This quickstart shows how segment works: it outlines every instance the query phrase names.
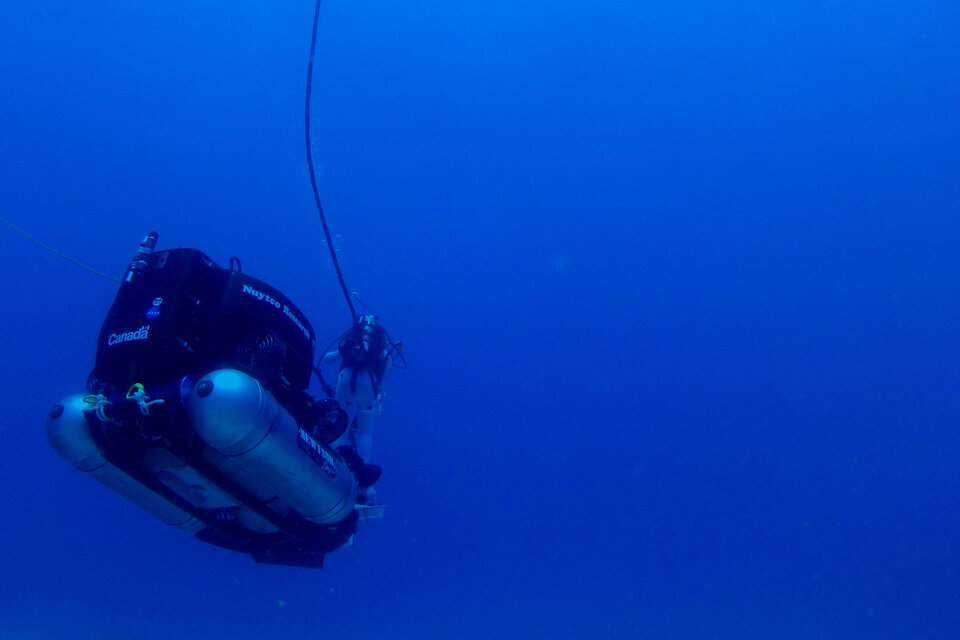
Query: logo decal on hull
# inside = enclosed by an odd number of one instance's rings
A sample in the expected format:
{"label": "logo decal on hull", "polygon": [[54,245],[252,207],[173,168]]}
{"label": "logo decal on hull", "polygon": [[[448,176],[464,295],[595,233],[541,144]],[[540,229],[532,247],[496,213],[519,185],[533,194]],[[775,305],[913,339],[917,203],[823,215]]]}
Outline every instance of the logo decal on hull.
{"label": "logo decal on hull", "polygon": [[312,340],[310,333],[304,324],[287,305],[280,302],[268,294],[255,289],[249,285],[243,284],[241,289],[242,293],[249,295],[261,302],[265,303],[282,312],[305,336],[308,340]]}
{"label": "logo decal on hull", "polygon": [[150,325],[143,325],[137,329],[125,332],[111,334],[108,338],[108,347],[127,342],[143,340],[148,340]]}
{"label": "logo decal on hull", "polygon": [[336,467],[335,460],[331,454],[322,446],[318,443],[302,428],[298,428],[298,446],[331,477],[336,477]]}

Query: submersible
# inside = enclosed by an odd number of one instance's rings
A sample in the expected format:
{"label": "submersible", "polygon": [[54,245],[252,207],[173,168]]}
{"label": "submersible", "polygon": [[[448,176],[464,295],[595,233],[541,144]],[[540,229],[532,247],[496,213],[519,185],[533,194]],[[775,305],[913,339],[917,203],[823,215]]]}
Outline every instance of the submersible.
{"label": "submersible", "polygon": [[[361,517],[381,516],[382,506],[364,504],[364,492],[350,463],[356,452],[334,448],[349,424],[343,411],[333,399],[318,400],[307,393],[314,367],[315,335],[305,315],[277,289],[232,267],[225,270],[195,248],[156,251],[157,236],[153,232],[145,237],[125,274],[99,334],[95,364],[84,393],[72,394],[51,409],[45,430],[51,446],[65,460],[171,526],[193,533],[202,541],[251,555],[256,561],[319,568],[325,554],[349,542]],[[367,362],[381,372],[397,348],[382,340],[376,352],[367,352]],[[352,332],[369,331],[369,324],[358,323],[340,338],[352,350],[360,341]],[[351,358],[341,364],[341,374],[365,367],[363,359]]]}

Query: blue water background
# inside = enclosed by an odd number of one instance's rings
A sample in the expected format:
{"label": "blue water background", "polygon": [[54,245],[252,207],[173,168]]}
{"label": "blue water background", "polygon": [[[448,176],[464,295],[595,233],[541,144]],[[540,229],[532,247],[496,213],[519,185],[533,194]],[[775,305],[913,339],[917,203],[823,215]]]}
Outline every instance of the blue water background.
{"label": "blue water background", "polygon": [[[327,0],[322,10],[312,118],[320,188],[348,281],[406,347],[410,368],[393,376],[373,450],[389,515],[362,528],[353,547],[330,555],[322,572],[264,566],[169,529],[55,457],[42,434],[45,411],[64,395],[82,390],[114,287],[0,226],[3,407],[0,411],[0,637],[21,639],[318,638],[670,638],[960,638],[960,447],[957,361],[960,357],[960,4],[946,1],[882,2],[396,2]],[[50,245],[117,276],[147,229],[160,232],[160,245],[198,247],[223,265],[236,254],[248,272],[275,285],[303,307],[321,336],[335,337],[348,323],[311,198],[303,151],[303,88],[313,3],[253,1],[10,2],[0,6],[0,198],[2,215]]]}

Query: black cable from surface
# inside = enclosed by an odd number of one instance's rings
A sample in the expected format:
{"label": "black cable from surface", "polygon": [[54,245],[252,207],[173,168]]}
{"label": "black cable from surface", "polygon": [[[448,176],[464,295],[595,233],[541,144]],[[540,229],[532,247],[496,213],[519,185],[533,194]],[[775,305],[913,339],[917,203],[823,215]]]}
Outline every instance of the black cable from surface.
{"label": "black cable from surface", "polygon": [[305,134],[306,154],[310,178],[315,204],[320,217],[328,249],[340,284],[351,315],[351,322],[356,323],[357,315],[352,302],[349,290],[346,285],[321,203],[316,178],[312,153],[310,122],[313,67],[317,41],[318,25],[321,0],[317,0],[314,15],[310,51],[308,62],[306,86],[305,111]]}

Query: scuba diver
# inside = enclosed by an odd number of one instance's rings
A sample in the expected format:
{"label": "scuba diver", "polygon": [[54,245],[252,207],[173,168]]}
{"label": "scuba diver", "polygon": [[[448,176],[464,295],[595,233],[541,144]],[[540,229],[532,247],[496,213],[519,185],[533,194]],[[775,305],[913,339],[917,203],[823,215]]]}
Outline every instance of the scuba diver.
{"label": "scuba diver", "polygon": [[[74,394],[53,407],[47,420],[47,436],[54,450],[72,464],[174,527],[189,531],[205,542],[249,554],[259,562],[320,568],[325,554],[350,542],[360,520],[383,516],[373,488],[382,473],[380,467],[369,464],[371,427],[382,407],[384,374],[392,365],[403,366],[402,345],[392,340],[374,315],[363,315],[336,341],[339,370],[335,390],[324,382],[320,364],[314,364],[315,334],[304,314],[277,289],[242,272],[236,258],[224,269],[198,250],[185,248],[156,251],[157,233],[147,234],[126,272],[99,334],[95,364],[84,394]],[[308,392],[314,373],[326,397],[317,399]]]}
{"label": "scuba diver", "polygon": [[379,466],[367,464],[372,454],[372,425],[381,412],[383,399],[382,387],[389,363],[399,356],[402,344],[391,341],[383,326],[378,324],[376,316],[364,315],[342,337],[336,351],[325,354],[324,360],[335,360],[338,356],[341,362],[333,400],[347,413],[349,427],[332,445],[344,458],[354,471],[360,487],[365,490],[363,497],[368,503],[373,501],[376,495],[373,486],[383,472]]}

